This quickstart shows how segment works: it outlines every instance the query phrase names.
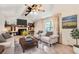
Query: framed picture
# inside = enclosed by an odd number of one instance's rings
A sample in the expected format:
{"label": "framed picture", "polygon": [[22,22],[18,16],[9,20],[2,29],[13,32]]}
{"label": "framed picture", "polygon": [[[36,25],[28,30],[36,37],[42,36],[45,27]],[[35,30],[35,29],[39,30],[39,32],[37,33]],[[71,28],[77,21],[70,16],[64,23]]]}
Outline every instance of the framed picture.
{"label": "framed picture", "polygon": [[71,16],[63,17],[62,22],[62,27],[65,28],[76,28],[77,26],[77,15],[73,15]]}

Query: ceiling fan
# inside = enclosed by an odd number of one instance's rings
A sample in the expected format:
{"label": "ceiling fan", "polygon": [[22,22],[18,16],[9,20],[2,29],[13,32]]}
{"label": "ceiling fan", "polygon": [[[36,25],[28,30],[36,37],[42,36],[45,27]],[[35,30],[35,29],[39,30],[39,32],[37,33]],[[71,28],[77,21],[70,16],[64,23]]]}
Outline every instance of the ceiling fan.
{"label": "ceiling fan", "polygon": [[26,16],[31,12],[45,12],[45,9],[44,11],[41,4],[32,4],[30,5],[26,4],[24,5],[28,7],[26,8],[25,12],[25,16]]}

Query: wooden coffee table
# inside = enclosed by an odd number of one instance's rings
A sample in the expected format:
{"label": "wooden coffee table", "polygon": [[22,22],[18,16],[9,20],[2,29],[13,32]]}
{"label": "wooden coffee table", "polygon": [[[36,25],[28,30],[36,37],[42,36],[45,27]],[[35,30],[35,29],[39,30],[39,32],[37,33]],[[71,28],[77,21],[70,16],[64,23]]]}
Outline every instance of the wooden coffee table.
{"label": "wooden coffee table", "polygon": [[5,48],[3,45],[0,45],[0,54],[2,54],[4,52]]}
{"label": "wooden coffee table", "polygon": [[28,43],[26,40],[26,38],[20,38],[19,40],[19,44],[20,44],[23,50],[24,53],[25,51],[26,50],[32,48],[34,48],[36,45],[38,48],[38,40],[34,39],[36,38],[30,38],[32,39],[31,43]]}

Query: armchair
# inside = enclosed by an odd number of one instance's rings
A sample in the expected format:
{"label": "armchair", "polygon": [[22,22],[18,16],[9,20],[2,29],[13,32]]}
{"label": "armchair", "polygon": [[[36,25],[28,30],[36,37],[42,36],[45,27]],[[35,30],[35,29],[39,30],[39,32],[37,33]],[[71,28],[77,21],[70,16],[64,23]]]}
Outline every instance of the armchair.
{"label": "armchair", "polygon": [[51,48],[51,45],[57,42],[58,41],[57,37],[58,39],[58,35],[54,34],[51,32],[47,32],[46,35],[41,35],[41,41],[42,41],[50,45]]}

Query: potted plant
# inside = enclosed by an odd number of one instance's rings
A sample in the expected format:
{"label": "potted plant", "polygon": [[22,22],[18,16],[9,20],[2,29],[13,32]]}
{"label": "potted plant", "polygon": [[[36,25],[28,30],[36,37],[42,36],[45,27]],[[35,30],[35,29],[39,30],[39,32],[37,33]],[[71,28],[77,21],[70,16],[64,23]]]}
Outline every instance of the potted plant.
{"label": "potted plant", "polygon": [[79,29],[75,28],[77,29],[73,29],[71,32],[72,37],[76,40],[76,43],[73,47],[73,49],[75,53],[79,53],[79,47],[78,43],[79,35]]}

